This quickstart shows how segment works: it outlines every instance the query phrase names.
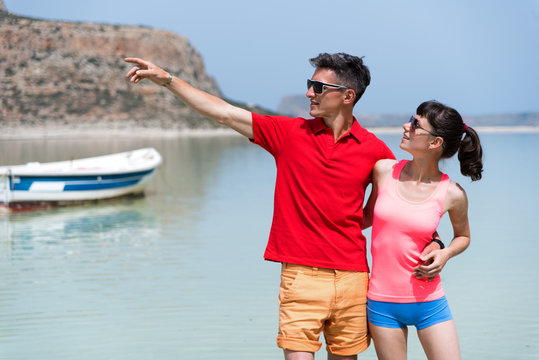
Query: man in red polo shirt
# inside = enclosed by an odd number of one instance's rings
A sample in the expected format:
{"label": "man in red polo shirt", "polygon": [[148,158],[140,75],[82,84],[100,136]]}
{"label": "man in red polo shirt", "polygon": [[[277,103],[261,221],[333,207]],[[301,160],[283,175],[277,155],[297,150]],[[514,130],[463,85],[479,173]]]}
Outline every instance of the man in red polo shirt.
{"label": "man in red polo shirt", "polygon": [[353,116],[353,108],[370,82],[370,73],[361,58],[342,53],[324,54],[310,60],[316,70],[307,83],[311,119],[258,115],[232,105],[214,96],[199,90],[151,63],[142,59],[130,58],[125,60],[136,65],[125,75],[135,84],[146,78],[159,85],[165,86],[190,107],[202,115],[230,127],[265,149],[274,156],[277,168],[273,223],[264,257],[268,260],[282,263],[281,284],[279,298],[279,331],[276,344],[284,349],[285,359],[313,359],[316,351],[320,349],[319,336],[324,333],[329,359],[356,359],[358,354],[368,347],[370,339],[367,332],[366,307],[366,295],[368,280],[368,266],[366,256],[366,242],[361,230],[363,222],[363,203],[366,188],[371,181],[371,170],[378,159],[395,158],[388,147],[371,133],[362,128]]}

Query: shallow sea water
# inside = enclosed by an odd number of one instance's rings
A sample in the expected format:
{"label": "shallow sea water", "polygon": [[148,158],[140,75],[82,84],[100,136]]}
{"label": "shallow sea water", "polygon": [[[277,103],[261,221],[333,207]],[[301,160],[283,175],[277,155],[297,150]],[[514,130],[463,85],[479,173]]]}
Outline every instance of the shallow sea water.
{"label": "shallow sea water", "polygon": [[[271,222],[275,173],[273,159],[261,149],[239,136],[136,138],[8,140],[0,140],[0,165],[17,164],[32,161],[50,161],[98,155],[151,146],[160,151],[164,161],[144,197],[57,208],[0,216],[0,359],[282,359],[282,352],[275,346],[280,265],[262,260]],[[446,161],[443,168],[465,188],[469,196],[473,243],[466,252],[450,261],[442,274],[443,283],[458,329],[464,359],[539,359],[539,282],[536,276],[538,269],[539,238],[534,230],[537,223],[539,133],[484,133],[485,163],[484,180],[474,183],[459,176],[457,160]],[[425,359],[412,328],[409,335],[409,359]],[[398,149],[401,135],[380,133],[380,137],[389,144],[399,158],[408,157]],[[446,244],[452,234],[446,218],[439,228]],[[376,359],[372,345],[359,359]],[[327,358],[322,349],[316,358]]]}

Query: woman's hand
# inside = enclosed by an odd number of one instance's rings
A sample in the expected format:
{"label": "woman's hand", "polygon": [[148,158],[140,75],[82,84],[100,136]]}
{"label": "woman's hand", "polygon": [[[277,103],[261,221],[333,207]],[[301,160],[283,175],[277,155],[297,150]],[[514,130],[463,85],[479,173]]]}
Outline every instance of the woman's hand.
{"label": "woman's hand", "polygon": [[427,246],[423,252],[420,257],[421,264],[413,268],[413,275],[418,279],[428,278],[429,281],[432,281],[442,270],[450,257],[448,251],[444,250],[438,250],[430,251]]}

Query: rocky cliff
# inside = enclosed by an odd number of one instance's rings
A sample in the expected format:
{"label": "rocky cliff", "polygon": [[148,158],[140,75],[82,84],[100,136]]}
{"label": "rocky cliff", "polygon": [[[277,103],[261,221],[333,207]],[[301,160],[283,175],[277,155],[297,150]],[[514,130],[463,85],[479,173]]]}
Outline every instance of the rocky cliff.
{"label": "rocky cliff", "polygon": [[202,58],[185,37],[170,32],[144,27],[46,21],[18,16],[8,13],[2,1],[0,1],[0,129],[18,128],[32,126],[84,128],[99,127],[129,128],[140,127],[172,128],[176,129],[213,127],[217,126],[211,121],[203,118],[189,109],[168,91],[149,82],[132,86],[124,76],[130,66],[122,60],[126,56],[134,56],[149,59],[182,78],[196,87],[218,96],[222,96],[214,79],[206,74]]}

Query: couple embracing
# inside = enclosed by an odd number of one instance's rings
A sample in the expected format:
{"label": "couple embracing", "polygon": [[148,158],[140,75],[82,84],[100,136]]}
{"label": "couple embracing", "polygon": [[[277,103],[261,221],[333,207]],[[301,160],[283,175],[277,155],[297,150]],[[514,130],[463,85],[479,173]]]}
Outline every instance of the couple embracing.
{"label": "couple embracing", "polygon": [[[284,350],[285,359],[312,359],[321,346],[320,335],[324,334],[329,359],[357,359],[357,354],[367,349],[372,336],[378,359],[406,359],[407,326],[415,326],[428,359],[460,359],[460,352],[456,328],[438,275],[448,260],[465,250],[471,241],[467,212],[468,201],[464,190],[439,169],[439,160],[458,154],[462,174],[479,181],[482,171],[482,151],[477,133],[465,124],[456,110],[436,101],[423,102],[404,126],[400,148],[412,155],[412,160],[397,161],[388,147],[374,135],[363,128],[353,116],[353,109],[370,82],[370,73],[362,58],[342,53],[332,54],[323,53],[309,61],[316,69],[306,85],[312,119],[260,115],[232,105],[214,96],[197,89],[148,61],[136,58],[126,58],[135,66],[125,75],[135,84],[146,78],[158,85],[164,86],[195,111],[233,129],[265,149],[274,157],[277,168],[273,221],[264,258],[281,264],[281,283],[279,293],[279,329],[276,343]],[[436,232],[441,216],[449,212],[454,235],[446,248]],[[372,263],[370,282],[366,253],[366,240],[362,230],[372,226]],[[364,206],[365,189],[372,183],[371,195]]]}

